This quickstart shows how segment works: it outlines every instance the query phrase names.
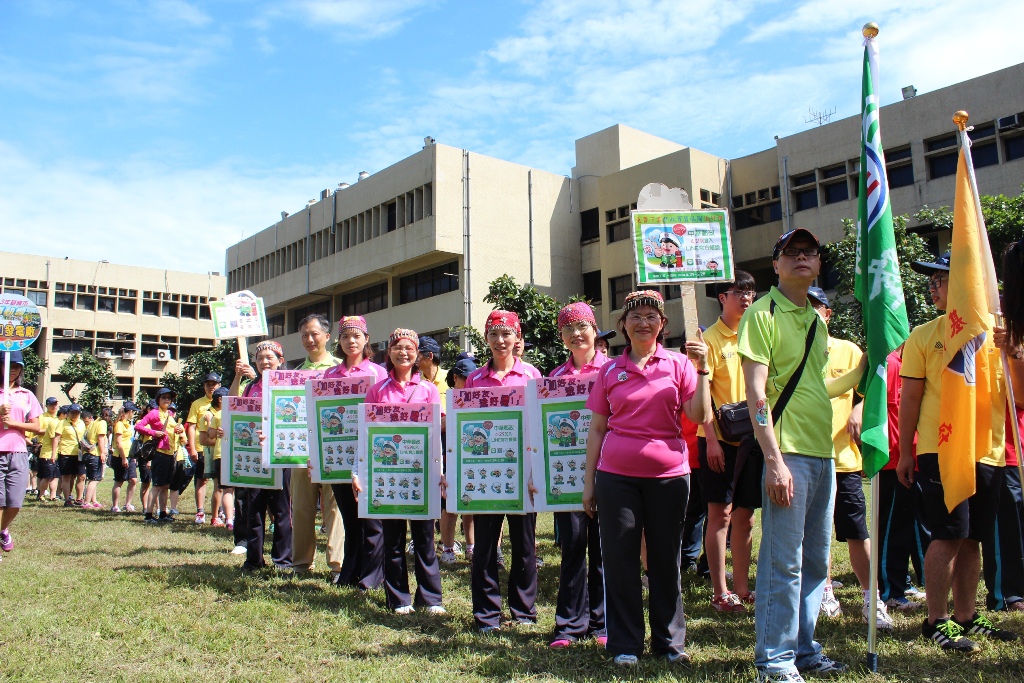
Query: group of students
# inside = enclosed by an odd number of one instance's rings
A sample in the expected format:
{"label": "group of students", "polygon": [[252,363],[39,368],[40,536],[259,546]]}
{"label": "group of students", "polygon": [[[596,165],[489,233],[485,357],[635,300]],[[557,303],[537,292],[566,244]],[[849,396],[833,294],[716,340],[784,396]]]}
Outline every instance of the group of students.
{"label": "group of students", "polygon": [[[859,446],[862,404],[855,391],[867,362],[858,347],[829,336],[830,301],[813,283],[820,271],[819,241],[805,229],[780,236],[772,255],[779,284],[756,301],[754,279],[743,271],[717,288],[721,317],[672,351],[662,345],[668,321],[661,293],[647,289],[626,295],[617,325],[629,344],[618,358],[604,353],[594,311],[583,301],[559,311],[557,325],[570,357],[549,376],[593,374],[582,511],[554,513],[561,561],[552,648],[562,649],[588,637],[601,643],[621,666],[635,665],[645,650],[643,587],[649,590],[650,651],[672,663],[689,661],[680,574],[697,563],[701,547],[713,590],[711,606],[722,613],[755,612],[755,661],[759,680],[800,682],[803,674],[827,675],[847,670],[813,640],[816,620],[842,613],[830,577],[830,539],[846,543],[855,575],[864,593],[863,616],[885,630],[894,626],[889,611],[927,610],[921,633],[946,651],[978,651],[974,637],[1017,640],[974,609],[982,553],[991,610],[1024,610],[1021,488],[1007,423],[1024,417],[1024,314],[995,330],[996,349],[1008,351],[1010,378],[998,377],[994,393],[992,450],[977,465],[977,494],[950,512],[945,507],[937,456],[944,315],[914,330],[904,346],[888,358],[890,461],[880,474],[879,595],[868,595],[870,546]],[[40,498],[53,500],[58,480],[66,506],[101,507],[94,497],[110,432],[115,485],[112,510],[131,511],[136,479],[142,475],[146,521],[171,522],[178,495],[195,479],[198,524],[205,523],[205,481],[214,479],[213,523],[233,527],[246,571],[263,569],[266,518],[273,522],[271,565],[284,572],[308,573],[314,563],[317,510],[322,513],[331,583],[367,591],[383,586],[387,607],[397,613],[445,614],[440,566],[457,560],[456,516],[442,512],[439,554],[434,520],[360,519],[356,499],[364,483],[317,485],[305,467],[285,470],[282,490],[227,488],[219,483],[220,408],[224,395],[260,397],[263,373],[283,367],[283,348],[273,340],[257,344],[254,361],[239,359],[230,390],[212,372],[183,423],[174,414],[175,393],[164,387],[142,414],[128,401],[111,427],[74,404],[62,410],[49,398],[44,412],[15,371],[0,413],[0,508],[4,508],[0,547],[11,550],[10,525],[25,495],[28,467],[20,468],[26,434],[42,434],[37,476]],[[391,333],[383,366],[373,363],[367,324],[359,315],[340,319],[334,353],[328,351],[332,325],[323,315],[310,315],[298,327],[307,356],[298,369],[323,369],[325,377],[371,376],[368,403],[439,403],[449,388],[523,386],[542,373],[521,358],[523,333],[515,312],[491,311],[484,330],[491,358],[479,368],[467,353],[445,373],[436,341],[405,328]],[[485,634],[537,621],[536,515],[478,514],[463,518],[475,627]],[[913,265],[928,277],[933,304],[944,312],[950,258]],[[761,531],[755,593],[750,577],[754,515],[761,508]],[[737,437],[722,415],[745,405],[750,413],[746,434]],[[132,437],[157,441],[151,462],[143,468],[135,463]],[[499,582],[504,534],[510,543],[506,613]],[[1024,273],[1024,240],[1007,250],[1008,273]],[[1020,283],[1006,283],[1007,311],[1024,311]],[[1019,385],[1017,415],[1005,414],[1006,381]],[[417,588],[410,590],[406,543],[409,536]],[[725,559],[732,549],[732,591]],[[908,579],[912,567],[924,594]],[[123,509],[119,489],[129,481]],[[951,588],[955,613],[946,612]],[[12,353],[12,371],[22,359]]]}

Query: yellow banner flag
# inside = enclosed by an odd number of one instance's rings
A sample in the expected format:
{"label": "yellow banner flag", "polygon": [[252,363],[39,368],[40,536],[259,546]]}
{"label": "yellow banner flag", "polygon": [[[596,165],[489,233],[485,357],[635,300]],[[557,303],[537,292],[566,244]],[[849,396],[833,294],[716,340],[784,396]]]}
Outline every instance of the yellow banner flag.
{"label": "yellow banner flag", "polygon": [[967,162],[961,149],[957,170],[946,321],[945,360],[947,364],[941,379],[941,413],[939,433],[938,458],[946,505],[949,510],[975,493],[975,464],[992,450],[992,403],[995,386],[992,334],[992,321],[987,294],[986,269],[981,248],[982,225],[968,174]]}

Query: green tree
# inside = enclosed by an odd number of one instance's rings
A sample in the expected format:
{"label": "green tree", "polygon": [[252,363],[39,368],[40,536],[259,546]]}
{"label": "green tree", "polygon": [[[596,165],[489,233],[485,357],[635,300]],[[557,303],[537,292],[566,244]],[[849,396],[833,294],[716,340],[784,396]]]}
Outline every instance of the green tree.
{"label": "green tree", "polygon": [[180,373],[165,373],[161,378],[161,385],[173,389],[177,394],[177,411],[179,415],[187,415],[193,401],[204,395],[203,386],[204,377],[211,372],[221,373],[223,386],[229,386],[233,380],[235,364],[239,357],[237,341],[223,341],[213,348],[191,354],[183,361]]}
{"label": "green tree", "polygon": [[[116,390],[116,379],[106,360],[96,358],[88,350],[80,354],[74,354],[68,357],[59,368],[58,373],[68,379],[61,385],[61,390],[69,399],[98,414],[100,410]],[[69,393],[77,384],[83,384],[85,387],[76,398]]]}
{"label": "green tree", "polygon": [[[533,346],[524,353],[524,359],[535,366],[545,374],[565,361],[566,354],[557,325],[557,314],[563,304],[552,297],[540,292],[532,285],[518,285],[512,276],[505,274],[490,283],[484,301],[493,305],[495,309],[508,310],[518,314],[523,332],[524,341]],[[467,333],[476,357],[478,366],[489,361],[490,351],[484,336],[476,328],[463,326],[458,329]]]}
{"label": "green tree", "polygon": [[[829,325],[829,335],[848,340],[862,348],[866,348],[861,305],[853,297],[856,262],[856,226],[853,220],[843,219],[845,237],[840,241],[823,246],[824,257],[833,265],[838,277],[836,289],[837,299],[833,304],[833,313]],[[912,327],[932,319],[937,315],[927,288],[927,278],[910,269],[910,262],[921,260],[928,261],[934,259],[922,237],[907,230],[908,216],[893,217],[897,251],[900,257],[901,275],[909,321]]]}
{"label": "green tree", "polygon": [[32,347],[23,350],[24,369],[22,377],[22,385],[31,390],[35,390],[38,385],[38,379],[45,371],[48,365],[48,362],[39,357]]}

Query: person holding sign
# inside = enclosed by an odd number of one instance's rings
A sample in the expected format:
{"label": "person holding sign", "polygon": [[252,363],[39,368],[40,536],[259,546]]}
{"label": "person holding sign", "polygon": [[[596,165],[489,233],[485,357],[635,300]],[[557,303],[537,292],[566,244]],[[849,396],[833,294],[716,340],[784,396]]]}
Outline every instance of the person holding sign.
{"label": "person holding sign", "polygon": [[24,362],[21,351],[11,351],[4,354],[9,357],[9,384],[3,388],[3,396],[0,405],[0,550],[7,552],[13,551],[14,543],[10,531],[11,524],[20,511],[24,501],[29,477],[29,461],[25,438],[26,432],[41,433],[40,420],[43,410],[34,394],[20,385],[24,369]]}
{"label": "person holding sign", "polygon": [[[245,514],[244,524],[247,532],[246,545],[246,559],[242,567],[243,572],[255,571],[265,566],[264,551],[265,517],[269,509],[273,524],[273,538],[270,558],[276,568],[283,571],[291,571],[292,551],[292,528],[290,491],[291,469],[282,469],[283,486],[281,490],[250,488],[239,489],[238,495],[246,496],[241,507]],[[258,343],[255,348],[255,369],[244,360],[240,359],[236,362],[235,379],[230,390],[231,396],[259,397],[263,396],[262,373],[280,368],[284,361],[283,349],[277,341],[267,340]],[[249,382],[242,387],[242,376]]]}
{"label": "person holding sign", "polygon": [[[384,587],[388,608],[400,615],[412,614],[416,606],[425,607],[429,614],[442,615],[447,612],[442,605],[442,590],[439,565],[434,540],[434,520],[382,519],[384,555]],[[371,387],[366,396],[366,403],[433,403],[441,407],[439,394],[435,385],[416,372],[419,337],[413,330],[398,328],[390,336],[386,366],[388,377]],[[410,598],[405,548],[407,525],[413,541],[417,587],[415,601]],[[353,474],[352,488],[357,494],[364,490],[357,476]]]}
{"label": "person holding sign", "polygon": [[662,295],[651,289],[627,294],[618,324],[630,341],[623,355],[601,367],[586,406],[593,414],[588,442],[583,506],[589,516],[599,515],[602,547],[616,550],[604,557],[605,574],[608,635],[607,648],[614,656],[614,662],[621,666],[635,666],[644,647],[643,607],[639,558],[642,538],[646,538],[652,650],[672,663],[690,661],[685,649],[685,619],[680,586],[680,551],[684,512],[689,491],[689,462],[680,427],[680,412],[698,425],[706,422],[711,412],[707,364],[707,347],[700,333],[686,343],[686,357],[664,349],[658,341],[667,324]]}
{"label": "person holding sign", "polygon": [[[550,648],[564,648],[584,637],[594,637],[602,645],[606,644],[604,578],[598,519],[583,511],[554,512],[555,524],[558,530],[562,557],[555,620],[555,633]],[[557,322],[563,343],[571,353],[570,359],[550,372],[549,377],[595,373],[609,361],[606,355],[595,349],[597,322],[592,308],[584,302],[576,302],[563,307],[558,314]]]}
{"label": "person holding sign", "polygon": [[[376,587],[383,579],[383,529],[380,520],[359,519],[356,498],[352,496],[350,484],[332,484],[331,487],[344,525],[344,553],[340,572],[332,576],[335,585],[360,585],[361,580],[366,579],[364,587]],[[360,376],[373,377],[373,384],[384,380],[388,377],[384,369],[370,360],[372,353],[366,320],[361,316],[343,316],[338,324],[338,340],[334,355],[344,361],[326,370],[323,379],[330,379]]]}
{"label": "person holding sign", "polygon": [[[498,578],[498,558],[504,514],[475,514],[474,519],[476,541],[472,567],[472,599],[475,624],[482,634],[500,630],[501,610],[501,596]],[[530,380],[543,376],[534,366],[524,362],[514,354],[515,344],[523,339],[518,314],[496,309],[488,315],[485,324],[485,334],[493,359],[467,377],[465,388],[512,386],[526,386]],[[508,515],[512,556],[509,574],[508,601],[513,621],[533,625],[536,621],[537,568],[536,563],[536,514]]]}

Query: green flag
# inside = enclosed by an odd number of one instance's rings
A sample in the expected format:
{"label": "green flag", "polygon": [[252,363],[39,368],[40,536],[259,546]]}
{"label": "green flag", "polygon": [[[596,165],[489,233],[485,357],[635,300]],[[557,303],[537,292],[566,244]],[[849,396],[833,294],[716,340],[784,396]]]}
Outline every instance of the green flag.
{"label": "green flag", "polygon": [[868,366],[859,389],[864,396],[863,421],[861,433],[864,472],[869,477],[874,476],[889,460],[887,405],[887,356],[904,342],[909,334],[909,326],[896,247],[886,170],[879,128],[879,99],[875,92],[878,50],[873,38],[867,38],[865,42],[862,96],[862,149],[859,179],[855,297],[861,303],[867,343]]}

